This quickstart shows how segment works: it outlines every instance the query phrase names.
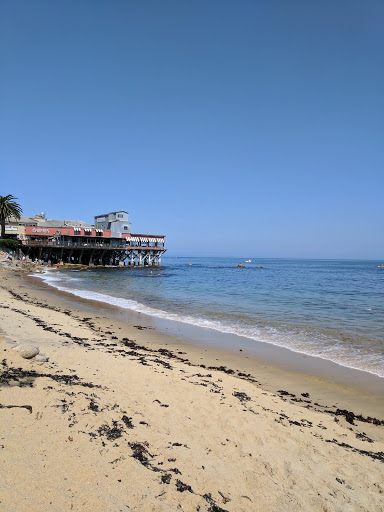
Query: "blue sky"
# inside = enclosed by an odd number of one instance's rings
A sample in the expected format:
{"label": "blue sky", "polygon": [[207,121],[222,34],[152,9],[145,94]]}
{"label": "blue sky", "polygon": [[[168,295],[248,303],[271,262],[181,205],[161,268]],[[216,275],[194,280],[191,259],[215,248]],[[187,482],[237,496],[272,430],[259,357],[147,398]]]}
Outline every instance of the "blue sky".
{"label": "blue sky", "polygon": [[384,34],[383,27],[384,3],[380,1],[236,0],[2,0],[0,7],[1,78],[0,89],[0,194],[17,196],[27,216],[44,210],[49,218],[73,218],[93,222],[93,215],[118,209],[129,210],[134,232],[165,234],[170,255],[232,255],[250,257],[384,258],[383,214],[384,162]]}

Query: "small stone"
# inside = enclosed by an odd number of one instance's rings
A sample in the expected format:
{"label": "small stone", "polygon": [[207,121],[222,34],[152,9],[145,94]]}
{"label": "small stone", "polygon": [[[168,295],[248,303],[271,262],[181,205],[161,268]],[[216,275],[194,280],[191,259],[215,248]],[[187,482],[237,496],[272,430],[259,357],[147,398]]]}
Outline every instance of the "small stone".
{"label": "small stone", "polygon": [[23,358],[28,359],[32,358],[39,354],[39,350],[36,346],[29,344],[25,343],[27,344],[21,344],[16,347],[15,350],[19,352],[19,353]]}
{"label": "small stone", "polygon": [[38,362],[48,362],[50,357],[44,354],[40,353],[39,354],[35,356],[34,360]]}

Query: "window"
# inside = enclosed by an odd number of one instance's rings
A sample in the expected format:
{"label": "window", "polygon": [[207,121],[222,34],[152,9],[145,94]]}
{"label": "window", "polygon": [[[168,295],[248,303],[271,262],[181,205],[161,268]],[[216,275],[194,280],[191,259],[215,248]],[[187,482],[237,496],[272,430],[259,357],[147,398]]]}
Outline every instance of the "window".
{"label": "window", "polygon": [[122,218],[125,217],[121,214],[118,214],[117,216],[118,218]]}
{"label": "window", "polygon": [[128,226],[126,225],[122,228],[124,228],[124,231],[128,231]]}

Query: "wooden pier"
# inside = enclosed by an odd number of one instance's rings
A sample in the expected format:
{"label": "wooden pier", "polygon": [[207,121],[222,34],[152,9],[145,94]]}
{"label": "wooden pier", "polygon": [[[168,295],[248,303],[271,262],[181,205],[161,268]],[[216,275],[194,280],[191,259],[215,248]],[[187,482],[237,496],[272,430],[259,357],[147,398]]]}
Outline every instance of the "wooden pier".
{"label": "wooden pier", "polygon": [[[87,265],[100,265],[104,266],[109,265],[118,266],[133,265],[146,266],[161,266],[161,256],[165,253],[164,242],[164,237],[154,236],[133,235],[122,239],[101,238],[82,240],[67,240],[63,239],[51,240],[46,239],[24,240],[21,242],[20,249],[23,254],[32,260],[44,261],[53,264],[63,264],[67,263]],[[157,240],[154,242],[149,242],[149,240]]]}

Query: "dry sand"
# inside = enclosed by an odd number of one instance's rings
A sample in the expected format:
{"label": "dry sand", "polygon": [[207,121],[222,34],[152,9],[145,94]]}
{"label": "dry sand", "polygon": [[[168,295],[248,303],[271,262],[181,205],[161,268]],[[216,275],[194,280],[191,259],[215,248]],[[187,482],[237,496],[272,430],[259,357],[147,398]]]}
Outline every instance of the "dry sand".
{"label": "dry sand", "polygon": [[[1,474],[0,510],[8,512],[81,511],[101,512],[136,511],[229,511],[384,511],[384,423],[341,412],[343,395],[334,401],[330,390],[318,401],[315,385],[302,389],[309,397],[295,391],[295,396],[277,392],[285,378],[280,376],[278,386],[269,381],[268,387],[256,372],[245,372],[233,356],[231,365],[227,356],[186,347],[176,349],[177,343],[149,329],[141,329],[115,319],[106,309],[86,306],[80,300],[73,306],[63,298],[29,286],[17,270],[1,269],[0,274],[0,348],[2,352],[0,412],[1,430],[0,440]],[[14,350],[14,342],[31,342],[50,358],[46,364],[24,359]],[[362,412],[361,398],[350,395],[346,403],[355,414]],[[377,399],[378,420],[384,420],[382,398],[371,397],[369,412]]]}

